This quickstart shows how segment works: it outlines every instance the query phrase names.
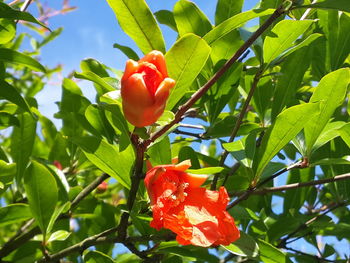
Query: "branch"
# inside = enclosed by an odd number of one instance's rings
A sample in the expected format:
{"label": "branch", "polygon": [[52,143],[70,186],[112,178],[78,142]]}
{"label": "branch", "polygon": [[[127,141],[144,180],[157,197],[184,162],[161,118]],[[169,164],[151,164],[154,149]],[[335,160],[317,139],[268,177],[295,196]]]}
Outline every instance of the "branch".
{"label": "branch", "polygon": [[172,132],[175,134],[184,135],[194,137],[198,139],[202,139],[200,140],[205,139],[200,135],[202,134],[198,134],[190,132],[184,131],[177,129],[176,129]]}
{"label": "branch", "polygon": [[[37,262],[39,263],[48,262],[56,262],[60,259],[74,253],[82,253],[86,249],[90,247],[105,243],[120,243],[124,244],[128,248],[133,250],[135,247],[131,248],[130,244],[134,244],[137,242],[160,241],[169,241],[174,239],[174,234],[168,235],[170,234],[162,235],[150,235],[145,236],[131,237],[124,239],[118,236],[114,237],[102,237],[103,233],[110,232],[115,229],[113,228],[101,233],[87,238],[80,242],[51,255],[47,255],[47,258],[43,258]],[[142,253],[142,251],[138,251],[138,253]]]}
{"label": "branch", "polygon": [[296,234],[300,231],[305,229],[306,228],[311,224],[317,220],[321,218],[330,212],[334,210],[347,204],[348,202],[349,201],[344,201],[336,204],[332,204],[328,209],[321,214],[318,215],[312,218],[306,222],[302,224],[296,229],[285,237],[281,239],[278,245],[276,246],[279,248],[284,248],[286,245],[287,240],[294,236]]}
{"label": "branch", "polygon": [[239,195],[239,197],[230,204],[228,205],[226,209],[228,210],[235,206],[241,202],[245,200],[251,195],[259,188],[263,185],[272,180],[278,176],[292,169],[299,168],[303,168],[307,167],[308,163],[305,163],[305,158],[303,161],[293,164],[288,167],[287,167],[268,177],[262,181],[257,184],[256,186],[252,186],[249,188],[244,192]]}
{"label": "branch", "polygon": [[317,261],[318,262],[334,262],[333,260],[329,260],[318,256],[316,255],[309,254],[295,249],[290,247],[285,247],[285,249],[289,250],[302,255],[306,256],[311,257]]}
{"label": "branch", "polygon": [[[323,179],[306,182],[296,183],[284,185],[283,186],[264,188],[253,192],[250,194],[259,195],[263,195],[267,193],[283,191],[288,190],[305,187],[318,185],[335,182],[337,181],[350,179],[350,172],[346,174],[340,175],[330,178]],[[245,193],[236,193],[235,196],[240,196]]]}
{"label": "branch", "polygon": [[194,93],[191,97],[186,103],[179,107],[178,111],[175,113],[175,117],[173,121],[166,125],[158,131],[152,135],[149,139],[144,142],[144,146],[146,147],[169,130],[173,126],[181,121],[186,111],[190,109],[207,91],[211,87],[215,84],[222,75],[229,69],[232,64],[236,62],[239,58],[256,40],[259,36],[265,32],[274,21],[287,11],[281,6],[275,10],[275,11],[269,18],[235,53],[230,60],[227,61],[213,76],[207,83]]}
{"label": "branch", "polygon": [[[251,88],[247,97],[241,110],[238,118],[233,129],[229,139],[227,142],[232,142],[236,136],[241,125],[244,117],[254,93],[261,76],[262,72],[260,69],[255,75],[254,78]],[[225,148],[223,152],[221,155],[219,166],[221,166],[224,164],[227,157],[229,153]],[[211,186],[211,190],[215,190],[220,173],[216,173],[214,177]]]}
{"label": "branch", "polygon": [[[8,255],[19,247],[24,244],[36,235],[40,233],[40,231],[39,227],[35,227],[29,230],[27,229],[32,225],[28,223],[29,224],[25,224],[26,228],[21,228],[21,232],[22,231],[20,236],[17,234],[6,243],[4,245],[0,250],[0,259]],[[109,177],[109,175],[105,174],[103,174],[103,175],[97,178],[91,183],[83,189],[81,193],[72,201],[71,206],[71,211],[75,209],[78,204],[89,194],[103,181]],[[68,214],[62,214],[57,218],[59,219],[66,218]],[[28,221],[32,223],[32,220]]]}

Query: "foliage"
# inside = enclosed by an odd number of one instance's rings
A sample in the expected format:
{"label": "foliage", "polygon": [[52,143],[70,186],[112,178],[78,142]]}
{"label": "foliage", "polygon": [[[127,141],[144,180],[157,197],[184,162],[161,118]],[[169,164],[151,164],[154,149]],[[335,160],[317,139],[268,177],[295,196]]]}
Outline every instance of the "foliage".
{"label": "foliage", "polygon": [[[331,237],[348,244],[350,235],[349,210],[350,184],[350,108],[349,104],[350,62],[350,2],[346,0],[300,1],[281,1],[261,0],[256,9],[242,12],[243,0],[218,0],[214,25],[193,1],[179,0],[172,10],[158,10],[153,14],[144,0],[107,0],[124,32],[135,42],[139,50],[135,50],[120,43],[113,45],[133,60],[155,49],[164,52],[169,76],[177,82],[170,94],[165,111],[155,124],[145,128],[135,128],[124,119],[120,94],[120,76],[110,66],[93,59],[81,61],[81,71],[63,80],[62,95],[55,117],[63,123],[58,127],[38,109],[36,97],[54,73],[60,71],[60,66],[49,68],[39,62],[40,48],[60,35],[61,29],[49,31],[47,23],[49,14],[36,2],[42,12],[42,22],[19,8],[29,1],[0,2],[0,126],[2,130],[0,149],[0,262],[266,262],[346,262],[349,256],[337,246],[333,248]],[[241,239],[229,245],[209,248],[179,245],[169,230],[157,231],[149,226],[152,216],[143,182],[147,160],[153,165],[169,164],[173,158],[179,162],[190,158],[192,166],[188,173],[209,175],[204,187],[215,189],[225,185],[232,199],[227,208],[241,231]],[[92,102],[85,97],[76,79],[90,80],[96,90],[96,99]],[[161,25],[167,26],[179,36],[167,51]],[[25,25],[41,35],[40,40],[16,30]],[[23,51],[24,38],[31,38],[32,50]],[[244,24],[253,19],[259,23],[259,27],[247,28]],[[74,10],[65,2],[65,6],[59,13]],[[299,249],[307,244],[307,252]],[[123,244],[128,252],[120,248]]]}

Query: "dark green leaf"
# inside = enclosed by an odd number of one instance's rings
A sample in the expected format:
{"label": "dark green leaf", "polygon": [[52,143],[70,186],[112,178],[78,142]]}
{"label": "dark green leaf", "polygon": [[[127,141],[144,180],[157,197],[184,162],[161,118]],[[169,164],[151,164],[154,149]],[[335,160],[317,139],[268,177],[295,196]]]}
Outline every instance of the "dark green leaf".
{"label": "dark green leaf", "polygon": [[84,255],[83,260],[84,258],[84,263],[112,263],[116,262],[114,261],[107,255],[99,251],[89,251],[88,253]]}
{"label": "dark green leaf", "polygon": [[80,63],[80,67],[83,72],[92,72],[102,78],[109,77],[108,73],[106,69],[106,66],[102,64],[98,61],[94,59],[90,58],[86,59],[85,59]]}
{"label": "dark green leaf", "polygon": [[0,97],[7,100],[12,102],[20,107],[24,110],[27,111],[32,114],[30,107],[27,102],[20,94],[18,90],[16,89],[11,85],[5,81],[0,79]]}
{"label": "dark green leaf", "polygon": [[314,8],[331,9],[335,9],[341,11],[350,12],[350,2],[347,0],[326,0],[324,1],[315,3],[310,5],[304,5],[299,7],[302,8]]}
{"label": "dark green leaf", "polygon": [[16,223],[25,221],[31,218],[32,216],[29,206],[27,204],[23,204],[17,203],[19,204],[12,204],[8,206],[0,208],[0,226],[4,226],[9,225]]}

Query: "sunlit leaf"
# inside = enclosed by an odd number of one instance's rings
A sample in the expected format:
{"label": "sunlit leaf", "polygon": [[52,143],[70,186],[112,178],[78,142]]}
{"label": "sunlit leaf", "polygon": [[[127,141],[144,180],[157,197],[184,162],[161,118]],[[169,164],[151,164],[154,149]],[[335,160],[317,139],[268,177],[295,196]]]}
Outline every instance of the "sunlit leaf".
{"label": "sunlit leaf", "polygon": [[5,48],[0,48],[0,61],[8,62],[23,65],[28,67],[35,71],[43,72],[47,72],[46,71],[45,67],[41,65],[38,61],[33,58],[29,56],[11,49]]}

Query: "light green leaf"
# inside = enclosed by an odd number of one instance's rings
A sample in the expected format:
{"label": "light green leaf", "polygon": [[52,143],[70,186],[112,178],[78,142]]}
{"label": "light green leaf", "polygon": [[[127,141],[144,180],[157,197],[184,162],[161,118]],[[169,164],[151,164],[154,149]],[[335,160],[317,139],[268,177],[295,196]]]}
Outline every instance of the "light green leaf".
{"label": "light green leaf", "polygon": [[92,58],[89,58],[82,60],[80,64],[80,67],[83,72],[92,72],[99,76],[99,77],[104,78],[109,77],[109,75],[106,69],[107,67],[103,64],[96,60]]}
{"label": "light green leaf", "polygon": [[8,19],[1,19],[0,17],[0,44],[4,44],[9,42],[15,37],[16,33],[16,26],[15,22]]}
{"label": "light green leaf", "polygon": [[12,225],[12,224],[25,221],[31,218],[32,216],[29,206],[26,204],[16,203],[18,204],[12,204],[5,207],[1,207],[0,210],[0,226],[2,227],[8,225]]}
{"label": "light green leaf", "polygon": [[45,67],[41,65],[38,61],[29,56],[11,49],[4,48],[0,48],[0,61],[8,62],[23,65],[35,71],[46,72],[46,71]]}
{"label": "light green leaf", "polygon": [[222,172],[225,168],[221,167],[205,167],[207,168],[195,169],[189,169],[185,171],[192,174],[200,174],[210,175]]}
{"label": "light green leaf", "polygon": [[93,164],[104,172],[116,179],[120,183],[125,187],[129,189],[131,184],[130,177],[131,169],[133,165],[134,161],[134,152],[132,147],[130,144],[124,151],[120,151],[118,145],[112,145],[101,139],[91,136],[84,137],[74,138],[71,140],[76,144],[81,147],[85,155]]}
{"label": "light green leaf", "polygon": [[340,129],[338,131],[340,135],[343,140],[347,145],[350,149],[350,123],[348,123],[348,124],[344,126]]}
{"label": "light green leaf", "polygon": [[260,148],[259,146],[258,154],[254,157],[253,168],[256,172],[256,177],[259,178],[262,174],[265,168],[271,159],[288,143],[298,134],[316,113],[318,113],[319,105],[318,103],[310,103],[294,106],[283,111],[278,115],[275,122],[267,131],[264,136]]}
{"label": "light green leaf", "polygon": [[12,102],[23,109],[23,110],[27,111],[32,114],[30,107],[26,101],[20,94],[18,90],[16,89],[11,85],[5,81],[0,79],[0,98],[2,98]]}
{"label": "light green leaf", "polygon": [[168,10],[160,10],[154,13],[154,14],[157,20],[160,24],[162,24],[166,25],[172,29],[177,32],[177,28],[176,23],[174,19],[174,13]]}
{"label": "light green leaf", "polygon": [[81,79],[84,79],[89,80],[101,86],[103,90],[102,89],[102,93],[110,92],[111,91],[116,90],[111,85],[102,78],[96,74],[90,71],[85,71],[81,73],[79,73],[75,72],[74,77]]}
{"label": "light green leaf", "polygon": [[243,25],[244,24],[250,20],[255,18],[272,14],[274,11],[274,9],[269,9],[265,10],[252,10],[238,14],[226,20],[217,26],[215,27],[203,37],[207,42],[210,46],[211,45],[217,40]]}
{"label": "light green leaf", "polygon": [[322,131],[320,135],[317,139],[314,146],[313,147],[313,151],[317,150],[319,148],[328,142],[339,136],[339,129],[341,129],[346,123],[341,121],[338,121],[334,122],[328,123]]}
{"label": "light green leaf", "polygon": [[316,8],[329,9],[333,9],[341,11],[350,12],[350,2],[347,0],[326,0],[321,2],[320,2],[309,5],[304,5],[299,7],[302,8]]}
{"label": "light green leaf", "polygon": [[263,48],[263,55],[264,61],[267,65],[276,58],[284,51],[293,46],[294,41],[298,39],[310,26],[314,21],[310,20],[301,20],[303,21],[295,20],[282,20],[273,27],[271,31],[267,35],[264,41]]}
{"label": "light green leaf", "polygon": [[185,0],[179,0],[174,7],[174,17],[180,37],[188,33],[193,33],[199,36],[202,36],[209,32],[212,28],[212,26],[209,20],[197,6],[192,2]]}
{"label": "light green leaf", "polygon": [[243,2],[243,0],[218,0],[217,3],[215,15],[215,24],[217,25],[226,20],[234,15],[241,13]]}
{"label": "light green leaf", "polygon": [[286,255],[281,251],[277,248],[270,244],[265,241],[258,239],[257,241],[260,251],[260,259],[265,263],[286,263],[287,261]]}
{"label": "light green leaf", "polygon": [[170,141],[168,135],[161,140],[150,147],[147,152],[151,159],[152,166],[168,164],[172,163],[171,162],[171,152]]}
{"label": "light green leaf", "polygon": [[227,246],[221,246],[233,254],[244,257],[253,258],[257,257],[259,253],[259,248],[257,244],[252,237],[246,234],[242,231],[240,233],[240,237],[238,240],[231,244]]}
{"label": "light green leaf", "polygon": [[330,73],[323,77],[319,83],[310,99],[310,102],[320,102],[320,111],[317,115],[313,116],[312,120],[306,125],[305,130],[305,136],[307,148],[307,155],[309,156],[316,141],[319,136],[326,125],[329,121],[332,116],[335,109],[343,103],[346,93],[348,85],[350,81],[350,69],[344,68]]}
{"label": "light green leaf", "polygon": [[67,239],[71,234],[71,233],[64,230],[59,230],[51,234],[47,242],[49,243],[53,241],[63,241]]}
{"label": "light green leaf", "polygon": [[166,53],[165,57],[169,75],[172,78],[176,81],[176,85],[172,90],[167,103],[166,109],[172,109],[176,104],[189,89],[192,83],[196,78],[204,66],[209,56],[211,48],[207,44],[203,39],[193,34],[186,34],[176,42],[170,50]]}
{"label": "light green leaf", "polygon": [[118,49],[126,55],[129,59],[134,59],[132,60],[138,61],[139,59],[139,57],[134,50],[127,46],[125,46],[115,43],[113,46],[113,47]]}
{"label": "light green leaf", "polygon": [[45,237],[47,229],[49,223],[52,215],[53,215],[58,198],[58,190],[55,178],[45,166],[37,162],[33,161],[30,166],[26,169],[24,179],[24,185],[28,200],[29,205],[31,209],[33,215]]}
{"label": "light green leaf", "polygon": [[144,54],[148,53],[153,50],[158,50],[165,53],[165,45],[163,37],[159,27],[152,13],[144,0],[135,0],[131,1],[125,0],[107,0],[108,3],[113,10],[123,31],[132,38]]}
{"label": "light green leaf", "polygon": [[30,157],[32,153],[34,142],[36,135],[36,127],[37,123],[29,113],[25,112],[25,113],[19,115],[18,118],[20,123],[20,127],[14,127],[13,132],[11,138],[11,154],[13,159],[17,164],[17,173],[16,177],[18,181],[22,178],[24,171],[28,163]]}
{"label": "light green leaf", "polygon": [[114,261],[107,255],[99,251],[90,251],[86,254],[85,254],[83,258],[84,262],[85,263],[112,263],[116,262]]}

